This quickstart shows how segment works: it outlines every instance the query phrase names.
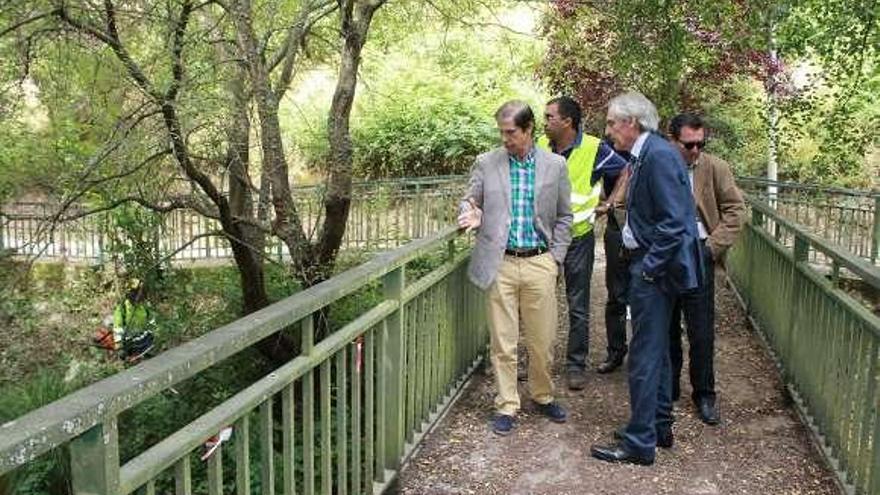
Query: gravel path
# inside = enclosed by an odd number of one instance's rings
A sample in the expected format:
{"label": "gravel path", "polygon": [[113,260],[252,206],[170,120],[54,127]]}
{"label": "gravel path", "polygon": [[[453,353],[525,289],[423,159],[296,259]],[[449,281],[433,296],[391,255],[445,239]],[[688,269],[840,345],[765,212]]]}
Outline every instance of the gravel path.
{"label": "gravel path", "polygon": [[[577,393],[565,389],[558,365],[567,330],[567,318],[560,318],[556,379],[559,400],[569,409],[569,422],[555,425],[527,408],[519,415],[515,432],[507,437],[498,437],[489,430],[494,390],[491,371],[478,372],[463,395],[444,420],[425,440],[420,450],[401,473],[397,489],[404,494],[677,494],[691,495],[732,494],[837,494],[833,477],[809,442],[808,434],[782,391],[781,379],[722,276],[716,288],[717,322],[716,353],[716,378],[722,422],[717,428],[702,424],[689,400],[690,388],[685,371],[682,382],[682,400],[676,404],[675,445],[672,449],[658,449],[656,463],[650,467],[608,464],[589,457],[590,444],[611,441],[611,432],[627,420],[629,410],[625,369],[604,376],[591,371],[587,388]],[[598,248],[592,295],[591,357],[593,369],[605,356],[603,311],[605,299],[604,276],[604,257]],[[522,386],[523,404],[529,403]]]}

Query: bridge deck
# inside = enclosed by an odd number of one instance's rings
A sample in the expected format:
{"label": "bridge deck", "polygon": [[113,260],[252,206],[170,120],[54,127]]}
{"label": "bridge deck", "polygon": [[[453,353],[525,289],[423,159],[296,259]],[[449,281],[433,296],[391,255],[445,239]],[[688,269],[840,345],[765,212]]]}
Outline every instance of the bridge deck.
{"label": "bridge deck", "polygon": [[[520,414],[514,434],[507,437],[495,436],[489,428],[494,390],[491,370],[476,374],[463,395],[439,426],[426,439],[421,450],[411,459],[398,480],[401,494],[461,493],[466,494],[750,494],[838,494],[833,477],[809,441],[809,433],[783,393],[780,376],[756,334],[749,327],[745,315],[723,277],[718,277],[717,296],[716,378],[722,423],[719,427],[703,426],[689,400],[690,386],[685,374],[682,381],[682,400],[676,403],[675,446],[669,450],[659,449],[654,467],[611,465],[589,457],[590,444],[610,441],[612,431],[628,419],[628,400],[625,369],[606,375],[591,373],[588,386],[583,392],[571,392],[564,388],[559,364],[555,370],[560,400],[569,408],[569,422],[555,425],[527,409]],[[603,256],[599,252],[593,282],[591,344],[591,360],[594,368],[605,355],[603,311],[605,298]],[[561,317],[556,363],[560,363],[568,321]],[[529,404],[524,386],[520,386],[524,404]]]}

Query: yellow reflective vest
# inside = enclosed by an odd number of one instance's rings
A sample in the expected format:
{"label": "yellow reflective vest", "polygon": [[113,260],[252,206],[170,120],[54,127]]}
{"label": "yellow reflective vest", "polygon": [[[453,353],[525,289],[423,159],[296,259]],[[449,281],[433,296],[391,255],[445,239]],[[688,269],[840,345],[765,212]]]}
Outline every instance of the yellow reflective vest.
{"label": "yellow reflective vest", "polygon": [[[583,133],[581,143],[573,149],[567,160],[568,171],[571,184],[571,206],[573,214],[573,221],[571,229],[573,239],[589,233],[592,229],[595,219],[595,210],[599,203],[602,189],[600,180],[594,186],[590,183],[600,143],[598,138]],[[538,147],[552,152],[547,136],[541,136],[537,142]]]}

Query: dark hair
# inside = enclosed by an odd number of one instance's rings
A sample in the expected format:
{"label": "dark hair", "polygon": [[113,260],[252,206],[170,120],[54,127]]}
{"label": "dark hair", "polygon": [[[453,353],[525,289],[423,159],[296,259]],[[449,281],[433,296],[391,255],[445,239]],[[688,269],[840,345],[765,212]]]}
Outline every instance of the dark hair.
{"label": "dark hair", "polygon": [[519,100],[512,100],[506,102],[499,107],[495,114],[496,121],[504,120],[512,118],[515,125],[522,130],[528,132],[530,127],[534,130],[535,119],[533,111],[527,103]]}
{"label": "dark hair", "polygon": [[568,96],[559,96],[548,101],[546,105],[556,104],[560,114],[563,118],[570,118],[572,121],[573,127],[575,131],[581,130],[580,128],[582,117],[582,111],[580,105],[572,98]]}
{"label": "dark hair", "polygon": [[143,302],[145,299],[145,293],[144,288],[141,284],[139,286],[128,291],[126,297],[131,303],[136,304]]}
{"label": "dark hair", "polygon": [[695,129],[701,129],[705,128],[705,121],[699,116],[692,113],[682,113],[677,115],[670,121],[669,130],[671,137],[677,140],[680,136],[683,127],[687,127]]}

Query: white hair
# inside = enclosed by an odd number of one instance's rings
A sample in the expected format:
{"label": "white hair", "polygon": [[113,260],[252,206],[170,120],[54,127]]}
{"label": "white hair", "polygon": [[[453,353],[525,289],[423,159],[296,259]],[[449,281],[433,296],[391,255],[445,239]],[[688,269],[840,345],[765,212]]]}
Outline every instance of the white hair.
{"label": "white hair", "polygon": [[659,126],[659,116],[655,105],[641,93],[635,91],[631,91],[618,95],[610,100],[608,106],[608,111],[610,115],[616,118],[628,119],[631,118],[636,120],[643,131],[657,131]]}

